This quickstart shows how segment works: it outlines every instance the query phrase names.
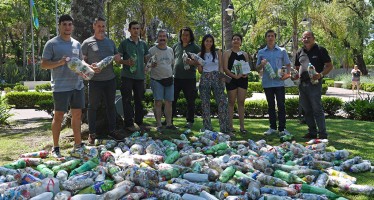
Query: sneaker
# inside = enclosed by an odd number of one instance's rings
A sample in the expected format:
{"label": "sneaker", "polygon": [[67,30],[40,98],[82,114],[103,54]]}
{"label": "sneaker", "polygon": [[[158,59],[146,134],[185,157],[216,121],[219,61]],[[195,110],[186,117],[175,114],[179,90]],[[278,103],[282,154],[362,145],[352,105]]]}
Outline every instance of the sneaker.
{"label": "sneaker", "polygon": [[60,148],[58,147],[54,147],[52,150],[51,155],[52,153],[52,157],[57,158],[61,158],[62,157],[60,152]]}
{"label": "sneaker", "polygon": [[83,158],[84,152],[84,143],[80,143],[82,144],[74,144],[73,150],[70,153],[72,157],[81,158]]}
{"label": "sneaker", "polygon": [[131,132],[135,132],[140,130],[139,126],[135,125],[137,126],[133,125],[125,128],[127,129],[127,130]]}
{"label": "sneaker", "polygon": [[328,139],[327,135],[321,135],[320,133],[319,138],[320,139]]}
{"label": "sneaker", "polygon": [[185,126],[185,128],[190,129],[193,127],[193,123],[191,122],[187,122]]}
{"label": "sneaker", "polygon": [[96,134],[89,134],[88,138],[88,142],[90,145],[94,145],[96,137]]}
{"label": "sneaker", "polygon": [[285,129],[284,130],[279,132],[279,136],[290,135],[291,133]]}
{"label": "sneaker", "polygon": [[305,134],[302,138],[307,139],[317,139],[317,135],[312,135],[309,133]]}
{"label": "sneaker", "polygon": [[177,127],[173,125],[169,125],[169,126],[164,127],[169,130],[177,130],[178,128]]}
{"label": "sneaker", "polygon": [[277,132],[275,129],[269,128],[268,130],[263,133],[266,135],[270,135],[274,133],[278,133]]}
{"label": "sneaker", "polygon": [[[112,131],[108,136],[110,138],[117,141],[123,141],[126,136],[125,134],[118,130],[114,130],[116,131]],[[134,130],[133,132],[135,132]]]}

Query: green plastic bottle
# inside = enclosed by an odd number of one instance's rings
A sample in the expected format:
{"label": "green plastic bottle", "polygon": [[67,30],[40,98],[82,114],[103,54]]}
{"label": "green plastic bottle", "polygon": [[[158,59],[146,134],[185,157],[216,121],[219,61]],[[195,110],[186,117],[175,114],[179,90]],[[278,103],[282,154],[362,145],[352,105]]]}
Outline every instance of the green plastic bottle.
{"label": "green plastic bottle", "polygon": [[3,167],[11,169],[18,169],[25,168],[26,166],[26,162],[22,159],[20,159],[18,160],[8,164],[5,164]]}
{"label": "green plastic bottle", "polygon": [[61,164],[57,166],[52,167],[52,171],[57,174],[60,170],[70,171],[75,169],[80,163],[81,165],[82,160],[78,159],[74,159],[76,160],[71,160]]}
{"label": "green plastic bottle", "polygon": [[294,156],[293,152],[292,151],[288,151],[285,155],[284,153],[284,157],[283,155],[285,161],[287,162],[288,161],[293,160]]}
{"label": "green plastic bottle", "polygon": [[242,177],[252,179],[251,177],[245,174],[240,171],[236,171],[234,175],[235,179],[236,177],[237,179]]}
{"label": "green plastic bottle", "polygon": [[316,194],[325,195],[330,199],[335,199],[339,197],[338,195],[334,193],[327,189],[314,186],[313,186],[306,184],[302,184],[301,191],[303,193],[311,193]]}
{"label": "green plastic bottle", "polygon": [[70,175],[68,176],[70,177],[76,174],[82,173],[93,169],[94,168],[99,165],[99,161],[97,157],[93,158],[89,160],[83,164],[79,167],[71,171]]}
{"label": "green plastic bottle", "polygon": [[235,167],[234,166],[230,166],[226,168],[221,174],[219,178],[220,181],[224,183],[228,182],[228,180],[232,178],[234,175],[236,171]]}
{"label": "green plastic bottle", "polygon": [[225,143],[220,143],[218,144],[217,144],[211,147],[204,152],[206,154],[212,154],[220,150],[226,150],[228,147],[229,146]]}
{"label": "green plastic bottle", "polygon": [[54,177],[54,172],[45,165],[43,164],[41,164],[37,166],[37,170],[41,172],[41,174],[45,176],[45,177],[49,177],[50,176]]}
{"label": "green plastic bottle", "polygon": [[286,172],[281,170],[276,170],[274,173],[274,177],[279,178],[287,182],[288,183],[307,183],[299,177],[291,173]]}
{"label": "green plastic bottle", "polygon": [[111,190],[113,188],[114,182],[115,181],[107,180],[103,180],[105,181],[101,181],[97,182],[93,185],[85,188],[79,191],[78,194],[95,194],[99,195]]}
{"label": "green plastic bottle", "polygon": [[161,177],[162,181],[170,180],[170,179],[179,177],[180,175],[180,170],[178,168],[174,167],[173,168],[162,170],[159,171],[159,176]]}
{"label": "green plastic bottle", "polygon": [[197,173],[201,173],[202,167],[200,162],[196,162],[192,165],[191,169],[192,167],[192,172]]}
{"label": "green plastic bottle", "polygon": [[179,152],[177,151],[172,152],[169,156],[168,154],[167,158],[166,156],[165,163],[169,164],[173,164],[180,156]]}

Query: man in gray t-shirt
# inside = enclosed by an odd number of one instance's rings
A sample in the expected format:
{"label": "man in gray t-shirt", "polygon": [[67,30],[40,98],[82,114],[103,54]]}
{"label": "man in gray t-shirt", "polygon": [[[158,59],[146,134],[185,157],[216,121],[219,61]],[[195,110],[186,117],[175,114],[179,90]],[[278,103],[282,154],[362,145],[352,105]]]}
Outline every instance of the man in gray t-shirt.
{"label": "man in gray t-shirt", "polygon": [[81,119],[82,109],[85,105],[83,80],[80,76],[68,68],[66,58],[69,57],[75,57],[82,58],[81,46],[79,42],[71,37],[74,28],[73,25],[73,18],[68,15],[62,15],[59,19],[59,35],[48,41],[45,45],[42,57],[41,67],[44,69],[51,69],[51,81],[54,103],[54,115],[52,123],[53,142],[52,157],[61,157],[59,145],[59,139],[63,117],[65,112],[67,112],[70,106],[72,117],[71,125],[73,130],[75,143],[73,152],[82,150],[81,133]]}
{"label": "man in gray t-shirt", "polygon": [[89,133],[88,142],[93,145],[96,137],[96,118],[98,108],[103,97],[107,113],[109,137],[118,140],[122,140],[124,136],[115,131],[116,125],[116,111],[115,104],[116,82],[112,63],[101,69],[96,66],[97,63],[108,56],[114,56],[114,60],[118,61],[120,58],[115,45],[113,41],[105,36],[105,19],[100,17],[95,19],[93,25],[94,35],[86,39],[82,44],[82,49],[84,60],[95,72],[95,74],[88,84],[88,120],[90,135]]}

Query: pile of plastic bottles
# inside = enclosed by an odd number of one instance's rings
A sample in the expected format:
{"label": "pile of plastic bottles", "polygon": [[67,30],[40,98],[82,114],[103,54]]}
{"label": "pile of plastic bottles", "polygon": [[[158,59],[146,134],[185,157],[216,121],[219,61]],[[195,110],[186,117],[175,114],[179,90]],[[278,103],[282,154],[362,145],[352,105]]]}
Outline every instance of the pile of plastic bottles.
{"label": "pile of plastic bottles", "polygon": [[277,146],[269,146],[265,140],[231,141],[229,136],[217,132],[205,131],[190,137],[184,134],[179,135],[181,139],[161,140],[150,138],[146,133],[142,135],[137,131],[120,143],[112,140],[95,140],[95,146],[86,146],[84,152],[67,157],[65,162],[45,159],[48,152],[44,151],[27,153],[20,156],[19,160],[0,167],[0,199],[66,200],[119,199],[162,199],[211,200],[282,199],[346,199],[327,189],[327,186],[337,187],[342,191],[353,194],[363,194],[369,196],[374,196],[374,186],[357,184],[356,179],[343,171],[348,171],[353,173],[373,171],[370,161],[357,157],[350,158],[347,150],[338,150],[334,152],[326,152],[327,140],[311,140],[306,145],[294,142],[284,142]]}

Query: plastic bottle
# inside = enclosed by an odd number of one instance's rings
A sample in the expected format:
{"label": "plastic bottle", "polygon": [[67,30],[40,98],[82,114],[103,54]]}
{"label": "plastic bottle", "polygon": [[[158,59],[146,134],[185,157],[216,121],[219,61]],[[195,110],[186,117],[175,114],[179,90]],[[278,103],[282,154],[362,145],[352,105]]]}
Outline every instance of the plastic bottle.
{"label": "plastic bottle", "polygon": [[106,67],[113,61],[114,57],[115,56],[108,56],[106,57],[102,60],[96,64],[97,67],[102,70],[102,69]]}
{"label": "plastic bottle", "polygon": [[184,64],[184,68],[185,70],[189,70],[190,68],[190,64],[189,66],[186,62],[189,56],[188,55],[184,49],[183,52],[182,57]]}
{"label": "plastic bottle", "polygon": [[22,179],[20,183],[22,185],[31,183],[39,181],[40,181],[42,180],[30,174],[23,174]]}
{"label": "plastic bottle", "polygon": [[78,192],[80,194],[102,194],[106,192],[111,190],[113,188],[114,182],[110,180],[103,180],[105,181],[100,181],[95,183],[94,185],[87,187],[83,189]]}
{"label": "plastic bottle", "polygon": [[26,167],[24,170],[25,172],[30,174],[34,176],[39,178],[40,179],[44,179],[45,177],[42,173],[30,167]]}
{"label": "plastic bottle", "polygon": [[[216,170],[211,168],[205,167],[203,167],[201,172],[209,175],[208,176],[209,181],[215,181],[217,180],[219,176],[219,172]],[[222,169],[221,170],[222,172]]]}
{"label": "plastic bottle", "polygon": [[281,179],[271,176],[266,175],[262,173],[257,176],[257,180],[261,183],[267,185],[271,185],[281,187],[287,187],[288,185],[289,184]]}
{"label": "plastic bottle", "polygon": [[294,140],[294,136],[291,134],[287,134],[280,137],[280,142],[283,142],[290,141]]}
{"label": "plastic bottle", "polygon": [[137,69],[137,55],[135,52],[132,56],[131,54],[131,59],[132,61],[133,59],[134,65],[130,66],[130,73],[135,73]]}
{"label": "plastic bottle", "polygon": [[26,162],[22,159],[20,159],[18,160],[8,164],[5,164],[3,167],[11,169],[18,169],[25,168],[26,166]]}
{"label": "plastic bottle", "polygon": [[31,200],[51,200],[53,199],[53,195],[55,195],[51,192],[45,192],[43,193],[42,193],[30,199]]}
{"label": "plastic bottle", "polygon": [[248,186],[247,191],[249,195],[250,199],[258,199],[260,196],[261,195],[260,190],[260,184],[261,186],[260,182],[256,181],[251,181]]}
{"label": "plastic bottle", "polygon": [[71,160],[61,164],[61,165],[56,166],[52,167],[52,171],[55,173],[59,172],[61,170],[70,171],[75,169],[82,161],[79,159],[75,159]]}
{"label": "plastic bottle", "polygon": [[334,152],[334,156],[336,160],[346,160],[348,158],[349,154],[350,153],[346,150],[345,149],[341,150],[338,150]]}
{"label": "plastic bottle", "polygon": [[54,172],[45,165],[43,164],[41,164],[37,166],[37,170],[41,172],[41,175],[42,173],[44,177],[50,177],[48,176],[54,177]]}
{"label": "plastic bottle", "polygon": [[220,200],[217,198],[213,195],[205,191],[203,191],[200,193],[200,197],[201,197],[207,200]]}
{"label": "plastic bottle", "polygon": [[89,160],[83,164],[79,167],[71,171],[70,175],[69,175],[70,177],[76,174],[77,174],[91,170],[97,166],[98,166],[99,162],[98,158],[96,157]]}
{"label": "plastic bottle", "polygon": [[172,192],[166,191],[168,190],[159,189],[155,191],[155,196],[156,194],[157,199],[161,199],[176,200],[180,200],[183,198],[180,195]]}
{"label": "plastic bottle", "polygon": [[192,173],[186,173],[182,175],[182,178],[192,182],[209,182],[208,175],[208,174]]}
{"label": "plastic bottle", "polygon": [[374,188],[373,186],[365,185],[350,184],[343,187],[340,187],[341,190],[353,194],[363,194],[365,195],[370,196],[374,195]]}
{"label": "plastic bottle", "polygon": [[321,173],[317,178],[314,184],[311,185],[318,187],[323,188],[325,188],[326,187],[328,183],[329,177],[326,173]]}
{"label": "plastic bottle", "polygon": [[288,71],[286,66],[282,66],[281,69],[278,69],[277,77],[280,78],[284,76],[286,73],[287,75],[287,71]]}
{"label": "plastic bottle", "polygon": [[78,194],[73,196],[72,196],[70,200],[93,200],[97,199],[96,196],[96,194]]}
{"label": "plastic bottle", "polygon": [[159,170],[159,174],[162,181],[170,180],[172,178],[176,178],[180,176],[180,170],[178,168],[174,167],[173,168],[161,170]]}
{"label": "plastic bottle", "polygon": [[347,160],[342,163],[341,164],[342,169],[344,170],[348,170],[350,169],[352,165],[357,164],[361,162],[362,162],[362,158],[358,156],[355,157]]}
{"label": "plastic bottle", "polygon": [[205,198],[199,197],[199,196],[186,193],[182,195],[182,199],[185,200],[207,200]]}
{"label": "plastic bottle", "polygon": [[271,194],[281,196],[287,196],[288,194],[285,190],[277,189],[277,188],[261,187],[260,190],[261,194]]}
{"label": "plastic bottle", "polygon": [[221,174],[219,178],[220,181],[224,183],[225,183],[234,176],[236,170],[234,166],[230,166],[226,168]]}
{"label": "plastic bottle", "polygon": [[292,151],[288,151],[286,154],[285,153],[283,157],[286,162],[292,160],[293,160],[294,156],[293,152]]}
{"label": "plastic bottle", "polygon": [[328,139],[313,139],[307,142],[304,142],[309,145],[321,143],[328,143]]}
{"label": "plastic bottle", "polygon": [[68,191],[63,191],[59,192],[55,195],[54,200],[69,200],[71,197],[71,193]]}
{"label": "plastic bottle", "polygon": [[165,159],[165,163],[170,164],[174,163],[179,157],[180,159],[180,155],[178,151],[174,151],[168,155]]}
{"label": "plastic bottle", "polygon": [[264,67],[265,71],[268,73],[270,78],[273,79],[277,77],[276,72],[275,74],[274,70],[269,62],[266,62],[265,66]]}
{"label": "plastic bottle", "polygon": [[325,196],[320,195],[316,194],[308,193],[299,193],[295,195],[297,196],[296,197],[301,199],[316,200],[327,200],[329,199]]}
{"label": "plastic bottle", "polygon": [[306,146],[305,148],[310,149],[308,150],[321,151],[325,151],[326,147],[326,143],[317,143],[319,144],[314,144]]}
{"label": "plastic bottle", "polygon": [[330,168],[328,169],[326,169],[325,172],[331,176],[341,177],[342,178],[347,179],[353,182],[354,183],[356,183],[357,180],[356,177],[351,176],[344,172],[335,170]]}
{"label": "plastic bottle", "polygon": [[20,158],[20,160],[24,160],[26,162],[26,166],[36,166],[42,163],[42,159],[40,158]]}
{"label": "plastic bottle", "polygon": [[350,172],[356,173],[370,171],[371,167],[371,165],[370,161],[367,161],[357,164],[352,165],[350,169]]}
{"label": "plastic bottle", "polygon": [[46,158],[48,155],[48,151],[42,150],[43,151],[33,152],[22,154],[19,156],[22,158]]}
{"label": "plastic bottle", "polygon": [[306,182],[302,180],[302,179],[295,175],[291,173],[288,173],[284,171],[278,170],[277,169],[274,173],[274,177],[279,178],[287,182],[288,183],[304,183]]}
{"label": "plastic bottle", "polygon": [[312,84],[316,84],[320,81],[318,79],[314,80],[313,78],[313,74],[314,75],[317,73],[314,66],[310,63],[308,65],[308,73]]}
{"label": "plastic bottle", "polygon": [[60,170],[60,172],[59,170],[56,176],[56,177],[61,183],[67,180],[68,176],[68,172],[64,170]]}
{"label": "plastic bottle", "polygon": [[315,186],[313,186],[306,184],[302,184],[301,191],[303,193],[312,193],[316,194],[325,195],[330,199],[331,197],[331,199],[335,199],[339,197],[339,196],[332,192],[324,188],[320,188]]}
{"label": "plastic bottle", "polygon": [[74,72],[80,75],[83,79],[88,80],[89,80],[93,77],[95,73],[94,70],[89,67],[89,65],[83,63],[79,58],[75,57],[68,57],[66,58],[67,64],[67,66]]}

